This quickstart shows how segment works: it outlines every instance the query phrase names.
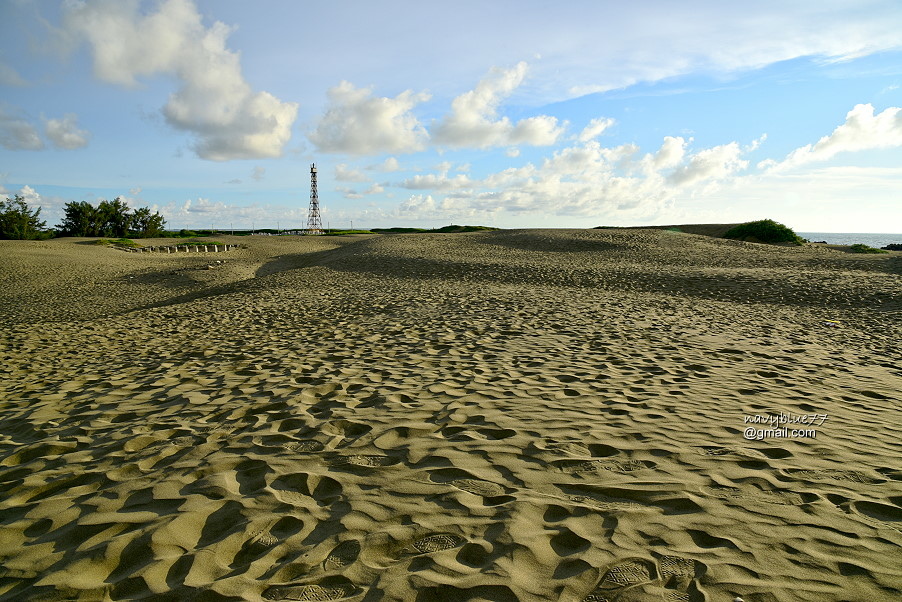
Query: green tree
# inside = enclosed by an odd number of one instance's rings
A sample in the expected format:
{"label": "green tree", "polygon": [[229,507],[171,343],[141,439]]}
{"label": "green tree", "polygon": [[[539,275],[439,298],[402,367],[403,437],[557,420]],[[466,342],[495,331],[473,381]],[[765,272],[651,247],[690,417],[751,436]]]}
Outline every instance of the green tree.
{"label": "green tree", "polygon": [[136,209],[132,217],[132,235],[136,237],[149,238],[162,236],[165,223],[165,219],[157,212],[151,214],[150,209],[146,207]]}
{"label": "green tree", "polygon": [[12,200],[7,197],[5,201],[0,202],[0,238],[22,240],[39,238],[46,226],[45,222],[39,219],[41,208],[39,207],[33,210],[29,207],[21,195],[16,194]]}
{"label": "green tree", "polygon": [[62,236],[101,236],[101,225],[97,209],[89,203],[85,201],[74,201],[67,203],[64,207],[64,212],[65,216],[62,223],[56,226]]}
{"label": "green tree", "polygon": [[102,200],[97,208],[98,218],[100,225],[100,236],[117,238],[121,238],[126,236],[131,228],[133,217],[127,204],[122,201],[121,197],[117,197],[112,201]]}
{"label": "green tree", "polygon": [[96,208],[86,201],[67,203],[64,208],[65,216],[63,222],[57,226],[61,235],[70,236],[121,238],[128,236],[145,237],[161,236],[165,222],[163,216],[156,212],[152,214],[146,206],[133,212],[120,196],[112,201],[102,200]]}

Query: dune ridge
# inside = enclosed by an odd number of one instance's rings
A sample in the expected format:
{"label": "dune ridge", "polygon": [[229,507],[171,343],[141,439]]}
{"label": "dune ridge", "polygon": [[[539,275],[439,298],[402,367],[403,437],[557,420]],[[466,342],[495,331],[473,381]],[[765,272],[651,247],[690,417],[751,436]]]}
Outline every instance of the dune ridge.
{"label": "dune ridge", "polygon": [[[899,392],[902,388],[902,254],[858,257],[819,247],[772,247],[658,230],[513,230],[481,233],[329,237],[217,237],[249,248],[211,255],[125,254],[72,238],[39,242],[0,241],[0,392],[0,600],[481,600],[664,601],[895,600],[902,594],[902,482]],[[778,428],[780,416],[816,418],[797,426],[816,436],[748,439],[745,431]]]}

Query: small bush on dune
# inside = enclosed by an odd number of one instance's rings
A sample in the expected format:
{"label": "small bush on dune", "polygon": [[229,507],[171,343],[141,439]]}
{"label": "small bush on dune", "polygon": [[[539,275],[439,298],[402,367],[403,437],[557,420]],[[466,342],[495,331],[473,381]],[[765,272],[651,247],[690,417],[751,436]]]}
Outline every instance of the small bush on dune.
{"label": "small bush on dune", "polygon": [[751,242],[774,244],[787,244],[800,245],[807,241],[800,237],[789,227],[769,219],[765,219],[741,224],[730,229],[724,234],[724,238],[733,239]]}
{"label": "small bush on dune", "polygon": [[874,248],[864,244],[858,243],[859,244],[854,244],[849,247],[849,251],[853,253],[862,253],[873,254],[888,253],[888,251]]}

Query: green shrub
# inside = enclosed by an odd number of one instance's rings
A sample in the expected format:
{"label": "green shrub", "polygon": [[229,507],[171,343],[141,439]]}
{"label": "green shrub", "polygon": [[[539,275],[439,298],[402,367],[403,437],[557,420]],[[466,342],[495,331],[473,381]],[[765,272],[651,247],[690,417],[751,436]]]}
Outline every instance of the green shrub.
{"label": "green shrub", "polygon": [[873,254],[888,253],[888,251],[874,248],[864,244],[858,243],[859,244],[854,244],[849,247],[849,251],[853,253],[862,253]]}
{"label": "green shrub", "polygon": [[724,234],[724,238],[760,243],[777,244],[786,243],[796,245],[804,244],[805,240],[800,237],[789,227],[769,219],[765,219],[741,224],[732,228]]}

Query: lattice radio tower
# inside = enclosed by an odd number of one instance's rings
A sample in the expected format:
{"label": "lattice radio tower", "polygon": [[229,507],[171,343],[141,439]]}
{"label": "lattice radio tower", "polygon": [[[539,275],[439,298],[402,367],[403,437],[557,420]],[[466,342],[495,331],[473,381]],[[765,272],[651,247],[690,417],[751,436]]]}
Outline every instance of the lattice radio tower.
{"label": "lattice radio tower", "polygon": [[317,173],[315,164],[311,164],[310,172],[311,176],[311,184],[310,203],[308,213],[307,235],[319,235],[323,234],[322,222],[320,213],[317,188]]}

